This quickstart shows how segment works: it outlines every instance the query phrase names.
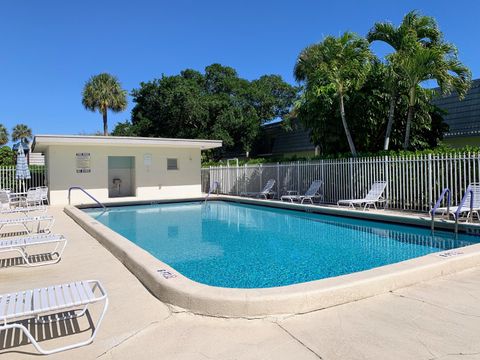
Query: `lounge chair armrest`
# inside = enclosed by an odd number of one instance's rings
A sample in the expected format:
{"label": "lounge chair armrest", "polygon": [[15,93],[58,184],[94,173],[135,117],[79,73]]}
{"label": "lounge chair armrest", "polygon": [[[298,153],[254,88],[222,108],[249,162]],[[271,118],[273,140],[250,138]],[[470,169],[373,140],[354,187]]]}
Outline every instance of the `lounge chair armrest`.
{"label": "lounge chair armrest", "polygon": [[287,195],[298,195],[298,191],[296,190],[287,190]]}

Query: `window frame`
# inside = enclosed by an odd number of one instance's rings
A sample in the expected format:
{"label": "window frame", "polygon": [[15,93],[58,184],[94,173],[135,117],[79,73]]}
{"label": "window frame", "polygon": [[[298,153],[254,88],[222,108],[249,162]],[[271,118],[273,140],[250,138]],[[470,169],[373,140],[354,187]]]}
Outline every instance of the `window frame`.
{"label": "window frame", "polygon": [[[178,158],[167,158],[167,171],[178,171],[179,169],[178,162]],[[171,161],[174,160],[175,162],[175,168],[170,168],[169,160],[170,161]]]}

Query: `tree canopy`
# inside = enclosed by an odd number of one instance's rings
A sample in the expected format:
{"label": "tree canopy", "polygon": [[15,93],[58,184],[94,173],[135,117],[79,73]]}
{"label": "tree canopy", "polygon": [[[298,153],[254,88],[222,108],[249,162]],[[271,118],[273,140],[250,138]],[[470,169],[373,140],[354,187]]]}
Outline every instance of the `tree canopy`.
{"label": "tree canopy", "polygon": [[135,105],[132,111],[131,121],[118,124],[113,132],[114,135],[133,136],[152,136],[182,138],[222,139],[224,144],[222,151],[227,153],[231,151],[249,153],[260,133],[261,125],[271,120],[285,116],[289,112],[297,93],[297,88],[285,82],[277,75],[265,75],[251,81],[241,78],[233,68],[217,64],[206,66],[204,73],[189,69],[183,70],[179,75],[166,76],[147,82],[142,82],[139,88],[132,91],[133,101]]}
{"label": "tree canopy", "polygon": [[[396,26],[388,22],[376,22],[367,35],[368,42],[381,41],[389,45],[393,48],[396,57],[403,53],[413,46],[431,47],[441,43],[442,39],[442,35],[434,18],[422,15],[416,11],[411,11],[404,16],[400,25]],[[388,150],[395,117],[396,104],[398,99],[400,88],[399,84],[405,80],[400,75],[397,67],[391,56],[388,56],[386,63],[388,71],[387,85],[390,92],[389,97],[389,109],[387,127],[386,127],[383,150]]]}
{"label": "tree canopy", "polygon": [[127,106],[127,92],[122,88],[120,83],[116,77],[107,73],[101,73],[101,74],[93,76],[86,82],[82,94],[82,103],[86,109],[93,112],[97,111],[102,114],[103,120],[103,135],[108,136],[108,125],[107,114],[108,110],[115,112],[120,112],[125,110]]}
{"label": "tree canopy", "polygon": [[346,138],[352,155],[356,157],[356,150],[347,120],[344,103],[344,99],[352,91],[359,90],[368,76],[372,55],[367,41],[356,34],[347,32],[338,37],[328,36],[321,42],[305,48],[300,54],[294,69],[295,78],[304,84],[304,100],[308,101],[313,96],[323,97],[325,95],[333,95],[337,97],[338,106]]}
{"label": "tree canopy", "polygon": [[[396,50],[383,61],[372,55],[368,60],[362,54],[364,48],[361,44],[362,39],[351,38],[359,45],[347,47],[338,44],[349,44],[345,39],[348,33],[338,37],[327,36],[323,42],[309,46],[300,53],[294,72],[297,79],[303,83],[302,91],[291,116],[300,120],[311,132],[313,141],[325,153],[350,150],[355,155],[355,149],[352,145],[355,140],[360,151],[368,152],[391,148],[395,150],[401,148],[423,149],[436,146],[448,129],[443,120],[443,112],[431,104],[432,95],[439,95],[421,85],[425,80],[437,81],[441,93],[446,94],[455,91],[461,99],[469,89],[471,81],[470,71],[459,61],[455,47],[445,42],[435,19],[412,11],[405,16],[400,26],[396,27],[389,23],[376,23],[367,36],[368,41],[384,41]],[[327,46],[334,50],[331,58],[324,54]],[[355,91],[348,91],[348,87],[342,87],[345,82]],[[340,107],[334,105],[340,99]]]}
{"label": "tree canopy", "polygon": [[9,136],[7,128],[2,124],[0,124],[0,146],[2,146],[9,142]]}
{"label": "tree canopy", "polygon": [[16,124],[12,130],[12,134],[11,136],[13,141],[20,141],[23,143],[28,143],[32,138],[32,130],[25,124]]}

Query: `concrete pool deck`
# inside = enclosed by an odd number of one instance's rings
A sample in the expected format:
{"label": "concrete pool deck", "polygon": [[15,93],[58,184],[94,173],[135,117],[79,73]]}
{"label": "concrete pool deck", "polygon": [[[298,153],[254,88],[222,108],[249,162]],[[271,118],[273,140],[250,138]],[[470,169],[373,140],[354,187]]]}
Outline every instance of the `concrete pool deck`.
{"label": "concrete pool deck", "polygon": [[[62,261],[56,265],[34,268],[9,267],[0,269],[0,293],[81,279],[93,278],[102,281],[109,295],[110,305],[97,337],[93,343],[84,347],[44,357],[50,359],[170,359],[174,360],[201,359],[435,359],[480,359],[480,267],[475,268],[363,300],[302,315],[256,319],[226,319],[196,315],[166,305],[157,299],[107,250],[83,230],[59,208],[50,208],[48,212],[56,217],[55,232],[64,234],[70,239]],[[17,334],[1,333],[0,338],[0,358],[11,359],[39,358],[30,344],[15,345],[23,339]],[[53,333],[54,339],[40,342],[45,348],[70,343],[89,335],[75,331],[83,328],[87,319],[80,319],[67,333],[72,334],[57,338],[54,330],[39,332],[44,338]]]}

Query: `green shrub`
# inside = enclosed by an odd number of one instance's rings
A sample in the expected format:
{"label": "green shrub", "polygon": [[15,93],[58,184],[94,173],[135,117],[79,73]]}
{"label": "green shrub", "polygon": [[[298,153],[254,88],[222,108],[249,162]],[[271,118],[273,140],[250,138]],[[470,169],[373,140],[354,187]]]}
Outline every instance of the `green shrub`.
{"label": "green shrub", "polygon": [[11,166],[15,165],[15,153],[10,147],[6,146],[2,146],[0,149],[0,166]]}

